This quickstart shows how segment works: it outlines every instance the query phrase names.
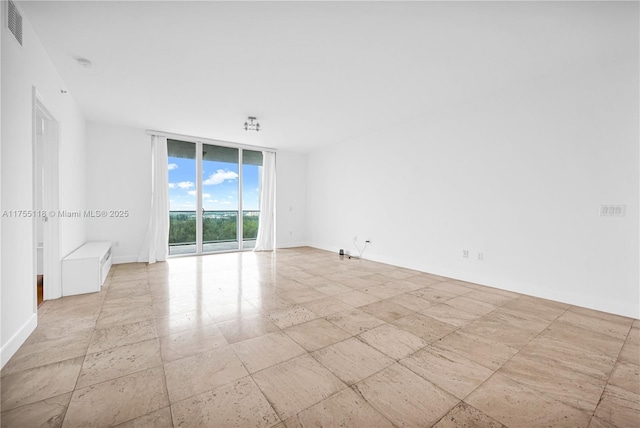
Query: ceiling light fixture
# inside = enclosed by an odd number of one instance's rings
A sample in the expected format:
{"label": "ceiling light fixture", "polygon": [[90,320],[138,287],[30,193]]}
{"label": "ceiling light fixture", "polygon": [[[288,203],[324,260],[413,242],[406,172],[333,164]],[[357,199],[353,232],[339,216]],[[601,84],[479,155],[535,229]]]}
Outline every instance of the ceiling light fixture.
{"label": "ceiling light fixture", "polygon": [[260,130],[260,125],[257,121],[257,117],[248,117],[248,121],[249,122],[245,121],[244,126],[245,131],[253,130],[258,131]]}

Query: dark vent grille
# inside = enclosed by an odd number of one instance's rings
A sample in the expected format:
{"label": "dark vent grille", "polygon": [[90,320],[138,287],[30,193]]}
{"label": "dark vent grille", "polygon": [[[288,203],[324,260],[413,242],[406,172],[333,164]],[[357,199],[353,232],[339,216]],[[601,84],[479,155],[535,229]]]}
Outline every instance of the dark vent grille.
{"label": "dark vent grille", "polygon": [[8,27],[11,32],[15,37],[18,42],[22,45],[22,17],[19,12],[14,3],[10,0],[8,2]]}

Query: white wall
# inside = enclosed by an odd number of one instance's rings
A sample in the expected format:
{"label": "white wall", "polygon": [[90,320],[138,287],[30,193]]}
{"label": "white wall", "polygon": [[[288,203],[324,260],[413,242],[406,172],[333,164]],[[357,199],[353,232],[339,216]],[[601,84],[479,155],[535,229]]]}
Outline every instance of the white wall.
{"label": "white wall", "polygon": [[129,210],[129,216],[125,218],[88,218],[88,240],[99,240],[112,241],[112,254],[114,263],[136,262],[147,229],[150,209],[151,191],[151,153],[150,138],[144,130],[91,122],[87,123],[87,162],[88,207],[93,210]]}
{"label": "white wall", "polygon": [[[339,248],[353,249],[352,236],[373,240],[363,257],[437,274],[634,317],[640,317],[638,214],[639,176],[638,40],[634,48],[619,57],[596,60],[587,67],[578,67],[507,88],[355,140],[309,154],[308,196],[309,242],[314,246],[337,252]],[[599,217],[600,204],[626,204],[626,218]],[[462,259],[463,248],[470,251],[470,259]],[[477,261],[477,252],[484,252],[484,261]]]}
{"label": "white wall", "polygon": [[[4,211],[33,209],[33,163],[32,157],[33,131],[32,116],[33,112],[32,87],[35,86],[60,124],[60,209],[83,209],[86,204],[86,194],[84,178],[84,119],[71,94],[60,93],[65,86],[29,23],[27,18],[23,13],[23,46],[19,45],[6,27],[2,24],[1,75],[2,102],[1,133],[1,204]],[[4,216],[1,223],[2,283],[1,297],[2,307],[1,321],[2,365],[4,365],[35,327],[37,322],[35,288],[33,220]],[[78,246],[86,239],[84,219],[73,218],[60,220],[60,237],[59,250],[61,256]],[[6,11],[4,3],[2,8],[3,22]]]}
{"label": "white wall", "polygon": [[277,154],[277,175],[276,208],[277,212],[276,223],[276,244],[278,248],[294,247],[307,245],[307,231],[306,227],[307,215],[306,205],[307,175],[307,155],[279,150]]}
{"label": "white wall", "polygon": [[[145,130],[100,123],[89,122],[87,126],[87,168],[88,202],[89,209],[112,210],[128,210],[131,215],[127,218],[94,218],[88,220],[88,240],[109,240],[120,245],[113,246],[112,251],[114,263],[136,262],[147,228],[151,195],[150,190],[150,139]],[[306,223],[306,155],[289,152],[277,152],[277,243],[279,247],[306,243],[305,229]]]}

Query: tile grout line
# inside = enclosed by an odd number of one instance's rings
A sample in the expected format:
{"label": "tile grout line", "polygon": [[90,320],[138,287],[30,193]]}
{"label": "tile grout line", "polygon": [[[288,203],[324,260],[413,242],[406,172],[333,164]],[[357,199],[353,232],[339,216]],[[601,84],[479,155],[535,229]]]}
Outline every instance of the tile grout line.
{"label": "tile grout line", "polygon": [[632,322],[627,331],[625,339],[623,343],[618,352],[613,365],[609,373],[601,394],[591,416],[590,422],[595,418],[599,419],[595,415],[601,402],[603,399],[611,378],[611,376],[615,370],[619,360],[620,356],[625,345],[629,339],[630,335],[633,328],[633,324]]}

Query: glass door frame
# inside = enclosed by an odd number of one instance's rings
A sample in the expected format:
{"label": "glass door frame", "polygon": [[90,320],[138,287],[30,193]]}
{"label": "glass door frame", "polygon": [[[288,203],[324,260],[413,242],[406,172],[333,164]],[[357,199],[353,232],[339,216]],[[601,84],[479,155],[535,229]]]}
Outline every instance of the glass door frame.
{"label": "glass door frame", "polygon": [[204,252],[204,236],[203,217],[204,213],[203,194],[203,183],[204,179],[203,172],[203,150],[205,145],[223,147],[228,147],[226,146],[195,141],[196,157],[196,251],[195,255],[229,252],[244,251],[243,221],[243,196],[242,192],[243,184],[243,148],[237,147],[229,147],[238,150],[238,158],[237,162],[238,168],[238,177],[237,181],[238,197],[236,229],[236,237],[238,244],[238,248],[227,250],[210,251]]}

